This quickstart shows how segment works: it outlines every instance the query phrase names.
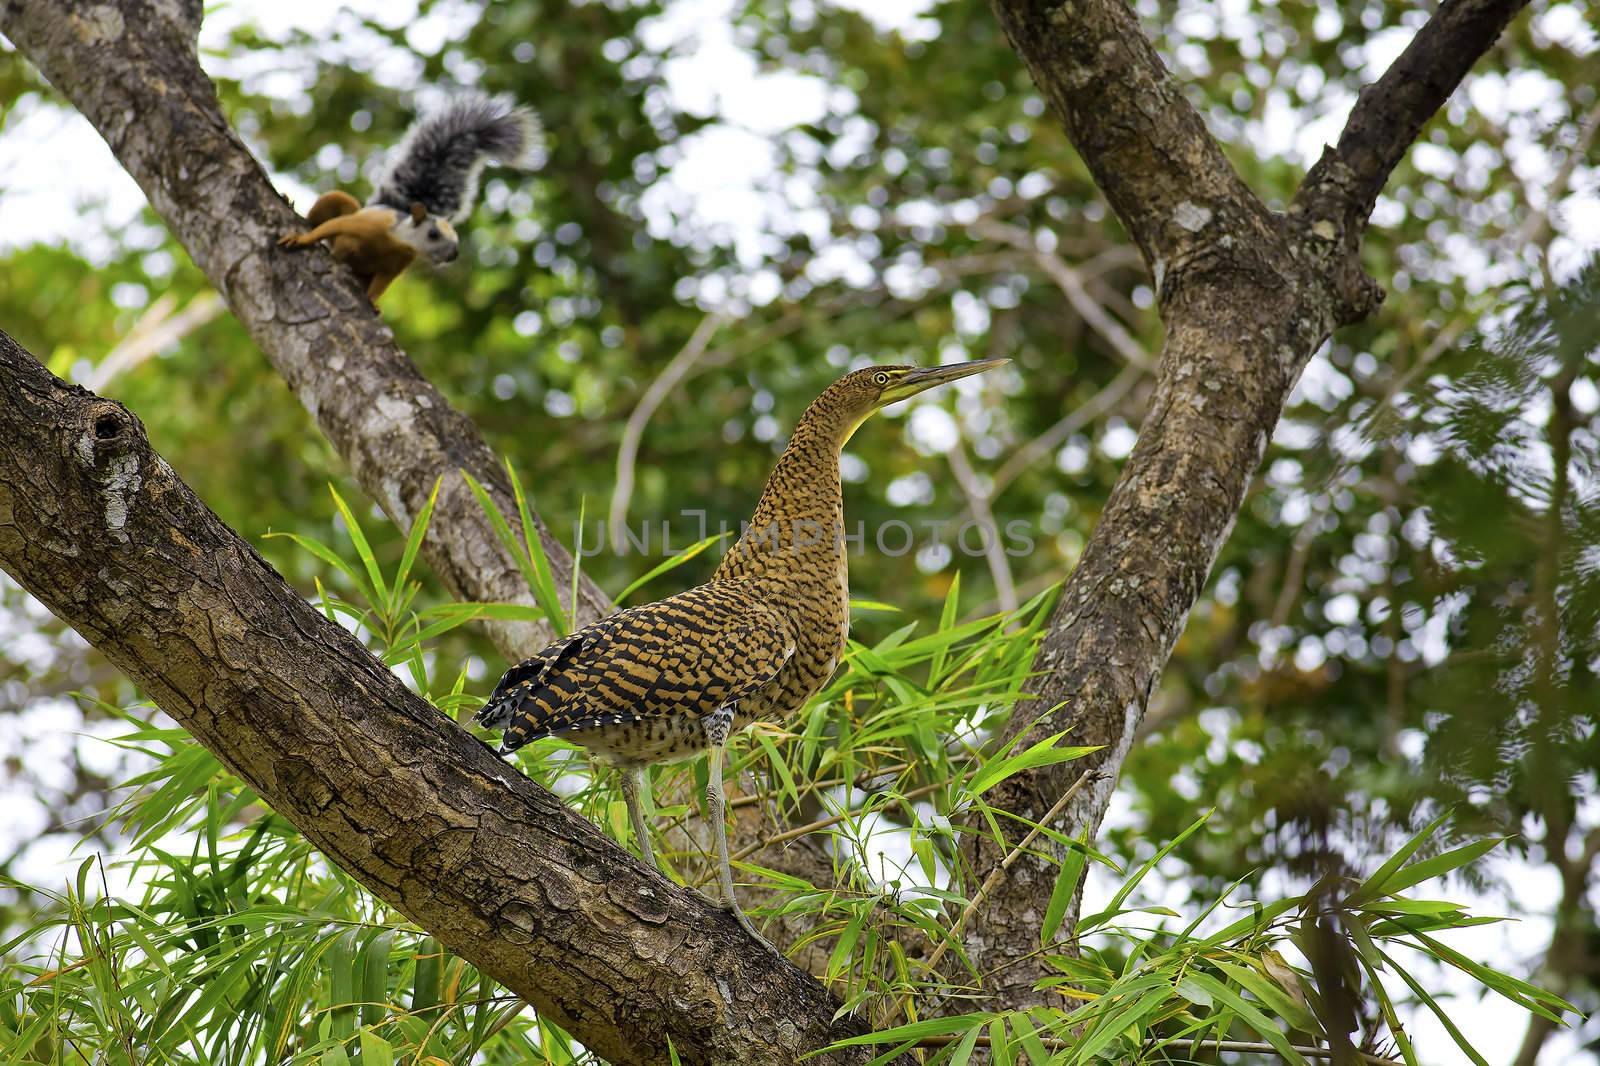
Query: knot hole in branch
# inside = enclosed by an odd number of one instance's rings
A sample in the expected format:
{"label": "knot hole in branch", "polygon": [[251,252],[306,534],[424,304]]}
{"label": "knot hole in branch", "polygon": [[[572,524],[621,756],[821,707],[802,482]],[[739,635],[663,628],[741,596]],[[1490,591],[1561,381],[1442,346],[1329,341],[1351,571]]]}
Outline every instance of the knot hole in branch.
{"label": "knot hole in branch", "polygon": [[87,465],[102,467],[110,460],[136,452],[143,442],[144,436],[140,423],[125,407],[112,401],[96,398],[83,410],[80,424],[83,428],[77,439],[76,447],[80,459]]}

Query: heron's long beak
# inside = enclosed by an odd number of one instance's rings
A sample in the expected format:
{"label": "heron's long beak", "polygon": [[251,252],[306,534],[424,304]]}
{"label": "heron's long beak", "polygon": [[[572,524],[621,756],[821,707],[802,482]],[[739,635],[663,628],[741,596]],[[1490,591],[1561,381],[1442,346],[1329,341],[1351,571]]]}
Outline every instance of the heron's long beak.
{"label": "heron's long beak", "polygon": [[971,361],[915,370],[910,372],[886,389],[881,399],[880,404],[893,403],[954,380],[978,374],[1004,365],[1010,362],[1006,357]]}

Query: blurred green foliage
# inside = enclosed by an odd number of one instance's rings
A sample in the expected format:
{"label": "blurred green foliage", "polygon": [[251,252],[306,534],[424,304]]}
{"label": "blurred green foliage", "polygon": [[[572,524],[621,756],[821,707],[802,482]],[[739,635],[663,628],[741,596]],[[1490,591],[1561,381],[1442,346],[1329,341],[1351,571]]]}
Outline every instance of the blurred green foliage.
{"label": "blurred green foliage", "polygon": [[[229,115],[268,168],[308,190],[366,189],[362,166],[396,139],[430,86],[470,81],[537,106],[551,132],[551,163],[534,177],[493,173],[456,267],[403,278],[384,304],[402,346],[536,488],[541,512],[563,536],[586,508],[588,545],[611,492],[624,420],[711,309],[728,311],[699,366],[644,429],[629,522],[675,522],[675,548],[699,535],[678,512],[702,509],[712,525],[745,517],[787,429],[814,394],[850,364],[1009,354],[1016,373],[983,391],[926,400],[945,414],[875,419],[850,443],[847,521],[961,521],[969,502],[941,452],[954,426],[982,481],[1005,474],[990,505],[998,523],[1027,522],[1036,550],[1008,561],[1024,601],[1064,576],[1092,528],[1149,397],[1146,379],[1026,466],[1006,462],[1124,371],[1117,349],[1075,315],[1040,263],[1052,255],[1084,272],[1090,293],[1152,354],[1162,337],[1144,271],[984,6],[948,0],[890,32],[859,11],[809,0],[752,0],[734,10],[732,39],[765,73],[820,87],[821,113],[781,132],[741,130],[674,95],[673,78],[698,61],[678,4],[424,1],[412,20],[339,15],[331,36],[237,30],[206,55]],[[1525,959],[1579,1006],[1595,1007],[1592,872],[1600,759],[1593,737],[1596,361],[1592,275],[1555,295],[1577,272],[1585,238],[1564,207],[1593,202],[1593,153],[1566,168],[1598,106],[1594,10],[1540,0],[1477,67],[1390,180],[1364,247],[1368,269],[1390,293],[1372,320],[1342,331],[1308,370],[1152,705],[1104,839],[1107,852],[1144,858],[1215,804],[1211,828],[1175,851],[1191,901],[1211,901],[1232,882],[1306,882],[1396,846],[1448,803],[1461,812],[1455,833],[1511,836],[1524,861],[1560,882],[1557,905],[1530,904],[1573,948]],[[1392,1],[1319,4],[1140,0],[1142,21],[1245,177],[1270,203],[1286,202],[1311,153],[1427,12]],[[225,314],[104,386],[140,414],[158,448],[223,518],[252,538],[274,530],[328,539],[344,526],[323,486],[360,498],[309,418]],[[207,286],[148,213],[93,255],[77,247],[11,247],[0,258],[0,324],[65,375],[82,380],[164,295],[185,307]],[[932,619],[960,571],[973,616],[992,612],[996,592],[985,560],[955,552],[883,553],[869,544],[852,566],[853,592]],[[0,705],[23,707],[77,687],[120,705],[133,695],[88,651],[4,584],[0,602],[52,640],[48,655],[0,645]],[[730,173],[774,165],[746,234],[716,223],[715,202],[739,191],[683,195],[674,171],[720,144]],[[54,833],[107,806],[109,779],[68,749],[72,782],[15,764],[15,787],[40,797]],[[464,626],[439,637],[439,654],[464,665],[469,690],[486,689],[502,664],[478,633]],[[0,120],[50,98],[26,64],[0,51]],[[584,563],[605,588],[618,589],[662,560],[604,551]],[[377,560],[391,567],[404,551],[401,533],[367,522]],[[1468,867],[1471,887],[1519,896],[1500,866]],[[270,554],[310,594],[316,567],[303,553]],[[980,236],[981,220],[1018,227],[1037,252]],[[715,548],[664,579],[677,587],[706,577]],[[856,635],[878,642],[900,622],[864,614]]]}

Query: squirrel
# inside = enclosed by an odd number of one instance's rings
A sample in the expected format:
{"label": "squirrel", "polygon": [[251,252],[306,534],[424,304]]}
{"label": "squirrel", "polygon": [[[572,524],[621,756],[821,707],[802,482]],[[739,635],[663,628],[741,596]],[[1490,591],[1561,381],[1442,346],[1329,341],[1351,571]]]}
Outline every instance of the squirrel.
{"label": "squirrel", "polygon": [[288,248],[306,247],[331,239],[333,257],[354,269],[374,306],[390,284],[422,254],[437,265],[456,259],[460,242],[453,225],[470,215],[478,190],[478,177],[489,156],[518,169],[537,169],[545,160],[539,123],[532,111],[476,92],[451,98],[442,108],[415,120],[382,168],[367,206],[339,189],[322,195],[307,214],[310,232],[284,234],[277,245]]}

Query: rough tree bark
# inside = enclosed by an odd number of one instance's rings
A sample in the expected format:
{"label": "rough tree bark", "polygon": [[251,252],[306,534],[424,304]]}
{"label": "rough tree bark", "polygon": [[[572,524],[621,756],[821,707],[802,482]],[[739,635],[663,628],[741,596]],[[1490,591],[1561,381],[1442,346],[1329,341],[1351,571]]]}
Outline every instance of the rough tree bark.
{"label": "rough tree bark", "polygon": [[[327,250],[288,251],[275,247],[277,237],[303,224],[223,118],[213,84],[198,65],[195,48],[202,10],[200,3],[115,0],[67,6],[47,0],[0,0],[0,30],[95,127],[347,464],[360,484],[401,528],[407,530],[439,478],[443,481],[422,554],[451,593],[465,600],[532,604],[534,599],[514,562],[501,546],[459,473],[464,469],[490,490],[504,513],[516,513],[507,476],[474,425],[416,370],[349,271],[336,265]],[[534,652],[553,635],[545,625],[527,622],[489,622],[496,645],[512,662]],[[572,564],[568,551],[540,523],[540,534],[562,597],[570,595]],[[610,599],[585,576],[580,584],[578,613],[585,622],[610,611]]]}
{"label": "rough tree bark", "polygon": [[[1061,824],[1069,833],[1097,830],[1151,693],[1233,523],[1291,389],[1313,354],[1335,328],[1362,319],[1377,307],[1383,293],[1360,267],[1360,243],[1375,197],[1418,133],[1526,0],[1448,0],[1379,81],[1362,93],[1339,140],[1308,174],[1286,214],[1272,213],[1241,181],[1122,0],[991,0],[1001,25],[1143,255],[1157,288],[1167,334],[1155,392],[1132,453],[1055,611],[1035,666],[1045,675],[1034,702],[1019,708],[1003,741],[1026,729],[1030,744],[1066,729],[1065,744],[1105,746],[1089,763],[1062,764],[1017,775],[990,792],[989,803],[1029,822],[1042,818],[1088,764],[1103,772],[1066,807]],[[969,926],[969,951],[996,1002],[1014,1007],[1045,1001],[1032,985],[1047,972],[1037,952],[1039,923],[1053,886],[1054,866],[1043,858],[1023,857]],[[966,835],[965,856],[980,883],[1009,850],[977,832]],[[1069,940],[1077,914],[1075,901],[1062,935]]]}
{"label": "rough tree bark", "polygon": [[[782,1064],[863,1027],[849,1017],[834,1023],[837,1001],[816,981],[772,952],[755,950],[730,915],[660,877],[410,691],[350,634],[321,615],[201,502],[149,446],[141,424],[126,408],[60,381],[0,332],[0,566],[93,645],[316,845],[368,888],[613,1063],[655,1066],[666,1061],[669,1037],[685,1063]],[[865,1062],[862,1051],[814,1061]]]}
{"label": "rough tree bark", "polygon": [[[504,552],[460,475],[463,469],[491,489],[504,514],[515,513],[509,482],[477,428],[417,371],[351,276],[323,250],[287,252],[274,246],[276,238],[299,221],[229,125],[195,53],[201,6],[138,0],[106,0],[65,13],[48,0],[0,0],[0,32],[4,32],[51,83],[89,120],[302,403],[363,486],[402,530],[407,529],[438,479],[443,479],[422,552],[451,595],[467,601],[533,603],[533,597],[512,559]],[[822,849],[805,842],[760,856],[764,865],[820,885],[833,883],[832,862]],[[533,655],[553,636],[546,627],[523,622],[488,622],[489,634],[508,663]],[[738,810],[729,837],[736,852],[772,831],[759,807]],[[540,522],[540,533],[563,599],[571,585],[571,556]],[[604,593],[585,575],[580,586],[579,619],[587,621],[614,609]],[[772,941],[787,950],[809,931],[780,919],[766,930]],[[828,953],[816,944],[794,956],[810,972],[820,972]],[[674,834],[676,847],[709,853],[709,842],[692,833]],[[684,793],[662,802],[694,801]]]}
{"label": "rough tree bark", "polygon": [[[1030,741],[1072,726],[1067,742],[1106,744],[1097,785],[1083,790],[1063,817],[1069,831],[1097,828],[1151,690],[1223,543],[1293,382],[1332,329],[1370,314],[1381,294],[1359,267],[1359,245],[1372,201],[1415,136],[1525,0],[1449,0],[1383,78],[1363,95],[1339,142],[1308,175],[1286,216],[1270,212],[1240,181],[1121,0],[992,0],[1003,27],[1146,259],[1169,330],[1156,391],[1134,452],[1063,596],[1038,664],[1050,673],[1035,704],[1016,715],[1017,729],[1059,702],[1065,705],[1036,724]],[[476,431],[421,379],[349,280],[322,254],[289,258],[270,244],[294,219],[219,114],[214,92],[193,59],[198,3],[109,0],[64,12],[43,0],[0,0],[0,28],[97,127],[371,493],[404,527],[440,473],[447,483],[428,538],[428,560],[454,593],[472,599],[527,600],[526,590],[452,474],[463,465],[505,497],[505,484]],[[981,970],[1000,971],[988,988],[1010,1006],[1035,1002],[1037,920],[1051,887],[1047,863],[1018,861],[970,927],[971,955]],[[1075,764],[1014,777],[991,793],[991,802],[1026,820],[1041,817],[1083,766]],[[966,854],[981,880],[1004,850],[979,839]],[[496,632],[507,657],[523,654],[541,634]],[[604,596],[589,588],[583,613],[605,610]]]}

